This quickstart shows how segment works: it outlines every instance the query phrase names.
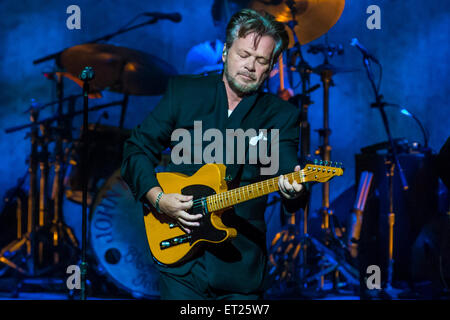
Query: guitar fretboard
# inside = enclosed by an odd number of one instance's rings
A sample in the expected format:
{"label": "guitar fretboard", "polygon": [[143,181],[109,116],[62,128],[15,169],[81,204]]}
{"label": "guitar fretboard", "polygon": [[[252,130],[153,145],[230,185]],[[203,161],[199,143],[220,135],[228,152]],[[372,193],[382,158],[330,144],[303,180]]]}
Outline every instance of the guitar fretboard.
{"label": "guitar fretboard", "polygon": [[[221,193],[213,195],[207,197],[206,202],[207,200],[208,211],[216,211],[224,209],[245,201],[260,197],[279,190],[278,183],[280,177],[277,177],[251,184],[234,189]],[[284,175],[285,178],[288,178],[291,183],[295,180],[298,183],[306,182],[306,176],[302,169],[301,171],[294,172]]]}

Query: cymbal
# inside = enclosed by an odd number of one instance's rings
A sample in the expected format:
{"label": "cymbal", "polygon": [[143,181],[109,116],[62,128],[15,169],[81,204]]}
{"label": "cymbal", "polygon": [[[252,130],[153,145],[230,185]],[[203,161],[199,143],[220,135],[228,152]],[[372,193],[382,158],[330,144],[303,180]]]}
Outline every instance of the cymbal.
{"label": "cymbal", "polygon": [[86,65],[94,68],[95,77],[90,83],[90,87],[91,91],[97,91],[106,90],[134,95],[160,95],[164,93],[169,77],[177,74],[176,70],[166,62],[150,54],[136,50],[107,44],[88,43],[72,47],[67,49],[62,52],[58,60],[58,65],[77,78]]}
{"label": "cymbal", "polygon": [[[308,43],[318,38],[330,30],[339,19],[343,11],[345,4],[345,0],[293,0],[294,6],[296,10],[295,18],[296,24],[294,28],[295,33],[301,45]],[[281,22],[286,23],[292,20],[291,10],[286,3],[288,1],[253,0],[249,7],[257,11],[264,11],[274,16],[276,20]],[[292,30],[286,24],[286,29],[289,35],[289,48],[293,47],[295,43],[294,38],[292,34]]]}

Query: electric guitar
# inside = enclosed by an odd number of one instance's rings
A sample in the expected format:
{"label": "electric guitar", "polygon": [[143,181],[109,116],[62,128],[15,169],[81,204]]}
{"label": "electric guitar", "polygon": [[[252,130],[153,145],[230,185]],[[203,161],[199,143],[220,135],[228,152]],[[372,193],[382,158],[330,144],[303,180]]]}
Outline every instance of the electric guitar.
{"label": "electric guitar", "polygon": [[[220,243],[237,236],[237,229],[228,227],[222,222],[221,215],[229,207],[279,190],[277,177],[237,188],[228,190],[225,178],[226,166],[222,164],[206,164],[191,176],[178,173],[166,172],[157,173],[156,177],[161,187],[165,193],[177,193],[185,195],[193,195],[193,207],[188,211],[191,215],[200,213],[204,216],[200,220],[200,226],[191,229],[191,233],[186,233],[178,226],[176,221],[163,213],[158,213],[155,208],[144,205],[144,221],[148,243],[154,259],[160,264],[168,266],[174,266],[181,263],[190,257],[203,242]],[[343,170],[341,166],[331,166],[331,162],[321,162],[316,164],[307,164],[302,170],[284,175],[292,183],[295,179],[298,183],[313,182],[326,182],[335,176],[343,176]]]}

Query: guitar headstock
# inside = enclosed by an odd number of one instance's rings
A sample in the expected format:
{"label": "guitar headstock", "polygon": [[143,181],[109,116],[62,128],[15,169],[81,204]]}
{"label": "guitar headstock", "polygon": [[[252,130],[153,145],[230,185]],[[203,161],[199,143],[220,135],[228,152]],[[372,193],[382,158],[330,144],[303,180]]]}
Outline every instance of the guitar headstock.
{"label": "guitar headstock", "polygon": [[326,182],[336,176],[342,176],[344,170],[341,162],[324,161],[320,160],[315,160],[314,163],[306,164],[303,169],[303,178],[307,181],[322,182]]}

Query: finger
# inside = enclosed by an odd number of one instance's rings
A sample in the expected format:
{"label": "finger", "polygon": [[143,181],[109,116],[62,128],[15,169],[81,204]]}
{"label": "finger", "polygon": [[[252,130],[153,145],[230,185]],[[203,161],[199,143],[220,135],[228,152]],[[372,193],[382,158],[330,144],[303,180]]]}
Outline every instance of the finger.
{"label": "finger", "polygon": [[180,200],[178,201],[186,202],[192,200],[193,200],[193,196],[192,195],[188,195],[176,194],[176,199]]}
{"label": "finger", "polygon": [[296,193],[297,191],[297,193],[302,191],[303,187],[303,185],[298,183],[295,180],[292,185],[295,191]]}
{"label": "finger", "polygon": [[179,223],[178,224],[178,225],[183,231],[187,233],[191,233],[191,229],[190,229],[186,227],[185,227]]}
{"label": "finger", "polygon": [[301,170],[301,166],[299,165],[295,166],[294,172],[295,171],[300,171]]}
{"label": "finger", "polygon": [[182,210],[186,210],[190,209],[193,205],[193,201],[191,199],[190,201],[184,202],[179,202],[179,204],[178,208]]}
{"label": "finger", "polygon": [[192,215],[182,210],[181,209],[178,213],[178,217],[183,219],[187,221],[197,221],[201,219],[203,217],[202,214]]}
{"label": "finger", "polygon": [[287,192],[289,192],[293,189],[291,183],[290,184],[289,179],[284,179],[284,186]]}
{"label": "finger", "polygon": [[284,185],[283,178],[284,180],[283,176],[280,176],[278,184],[279,184],[279,190],[282,195],[286,198],[290,198],[290,195],[288,194]]}
{"label": "finger", "polygon": [[279,179],[278,184],[280,191],[285,192],[284,179],[283,175],[280,175]]}
{"label": "finger", "polygon": [[196,227],[200,226],[200,223],[199,222],[195,222],[187,221],[182,218],[178,218],[179,224],[180,222],[183,226],[184,227]]}

